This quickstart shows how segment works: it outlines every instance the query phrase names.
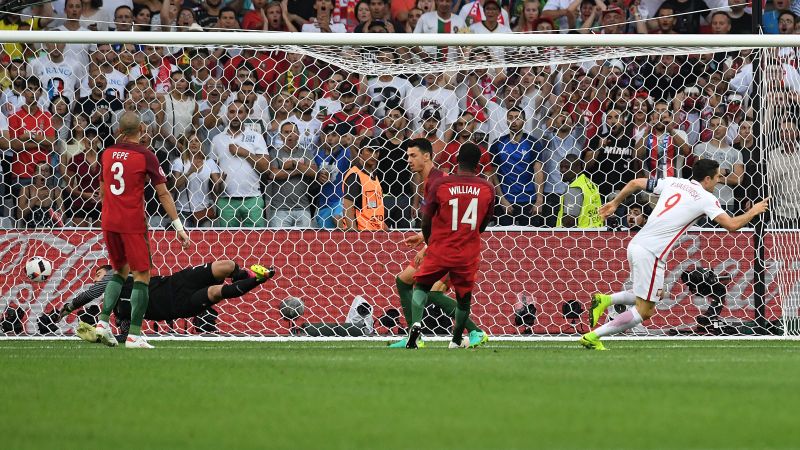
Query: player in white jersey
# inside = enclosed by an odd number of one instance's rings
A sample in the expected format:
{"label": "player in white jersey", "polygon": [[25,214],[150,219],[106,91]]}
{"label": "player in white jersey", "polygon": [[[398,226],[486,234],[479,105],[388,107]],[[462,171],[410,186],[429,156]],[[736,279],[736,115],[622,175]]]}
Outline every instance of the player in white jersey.
{"label": "player in white jersey", "polygon": [[595,294],[589,312],[591,329],[595,327],[599,319],[608,307],[614,304],[636,305],[593,331],[582,336],[579,342],[587,349],[606,350],[599,338],[620,333],[636,326],[654,315],[656,304],[661,299],[667,258],[681,235],[700,218],[705,215],[729,231],[735,231],[746,225],[755,217],[767,210],[769,198],[757,203],[748,212],[732,218],[723,210],[713,193],[717,183],[723,182],[718,162],[702,158],[693,165],[691,180],[668,177],[660,179],[641,178],[630,181],[617,196],[598,211],[604,219],[612,214],[627,197],[641,190],[646,190],[660,196],[658,202],[646,224],[629,243],[627,253],[633,286],[632,290],[609,295]]}

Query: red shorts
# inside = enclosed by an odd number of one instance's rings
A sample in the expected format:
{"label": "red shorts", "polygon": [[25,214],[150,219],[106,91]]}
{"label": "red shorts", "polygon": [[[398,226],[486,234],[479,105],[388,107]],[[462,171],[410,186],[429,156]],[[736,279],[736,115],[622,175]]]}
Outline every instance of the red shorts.
{"label": "red shorts", "polygon": [[131,271],[142,272],[149,271],[151,267],[151,259],[147,233],[118,233],[104,230],[103,233],[111,264],[115,270],[121,270],[127,263]]}
{"label": "red shorts", "polygon": [[448,284],[453,287],[457,295],[461,297],[472,291],[474,284],[478,268],[478,264],[473,264],[465,266],[447,266],[443,265],[431,258],[426,257],[415,274],[414,276],[416,283],[432,286],[439,281],[445,276],[449,274]]}
{"label": "red shorts", "polygon": [[[425,257],[422,260],[418,265],[415,261],[416,257],[412,257],[409,262],[408,267],[408,268],[413,270],[416,272],[421,267],[424,262]],[[446,276],[444,278],[440,280],[448,290],[451,285],[449,275],[444,275]]]}

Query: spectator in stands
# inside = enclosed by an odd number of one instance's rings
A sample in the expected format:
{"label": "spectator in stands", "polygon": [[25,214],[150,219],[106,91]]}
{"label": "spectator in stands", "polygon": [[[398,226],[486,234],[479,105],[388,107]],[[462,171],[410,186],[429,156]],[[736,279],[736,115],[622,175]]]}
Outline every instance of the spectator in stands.
{"label": "spectator in stands", "polygon": [[[452,13],[452,9],[453,3],[449,0],[436,0],[436,10],[424,13],[420,18],[414,30],[414,33],[426,33],[433,34],[442,33],[446,34],[457,33],[466,27],[464,20],[460,17]],[[455,48],[426,46],[422,48],[415,47],[414,51],[424,60],[445,61],[457,59],[457,52]]]}
{"label": "spectator in stands", "polygon": [[334,0],[315,0],[314,7],[316,13],[316,17],[312,17],[309,23],[303,24],[301,31],[304,32],[342,33],[346,33],[347,31],[345,25],[341,23],[332,23],[331,19],[331,15],[335,7]]}
{"label": "spectator in stands", "polygon": [[628,211],[625,223],[628,230],[633,231],[638,231],[646,224],[649,216],[652,212],[652,209],[647,205],[633,204],[628,207]]}
{"label": "spectator in stands", "polygon": [[343,176],[349,169],[351,165],[350,158],[350,149],[342,143],[342,136],[351,132],[350,127],[346,124],[335,125],[331,123],[323,127],[323,138],[320,142],[320,146],[314,161],[319,169],[317,173],[317,181],[320,185],[320,192],[318,198],[316,222],[320,228],[329,229],[337,229],[343,214],[342,198],[343,194]]}
{"label": "spectator in stands", "polygon": [[370,8],[370,4],[368,0],[361,0],[356,4],[355,13],[357,24],[351,29],[348,25],[348,32],[355,32],[362,33],[366,31],[373,20]]}
{"label": "spectator in stands", "polygon": [[665,2],[658,8],[655,21],[656,23],[656,28],[650,33],[657,34],[678,34],[675,30],[676,22],[676,18],[674,10],[671,4],[667,2]]}
{"label": "spectator in stands", "polygon": [[82,0],[82,5],[81,22],[88,30],[97,31],[108,31],[111,20],[111,16],[106,10],[102,9],[103,4],[103,0]]}
{"label": "spectator in stands", "polygon": [[535,210],[539,217],[535,219],[548,227],[553,227],[556,223],[556,214],[560,205],[561,195],[567,191],[567,184],[562,181],[559,164],[569,153],[579,156],[585,145],[585,137],[581,126],[576,126],[572,115],[567,113],[563,108],[557,106],[552,109],[547,130],[544,137],[544,146],[539,159],[542,169],[536,176],[537,192]]}
{"label": "spectator in stands", "polygon": [[522,14],[520,14],[516,24],[513,28],[513,32],[531,32],[535,31],[535,26],[539,19],[539,8],[542,6],[538,0],[525,0],[523,3],[523,7]]}
{"label": "spectator in stands", "polygon": [[114,142],[110,131],[113,112],[121,110],[123,106],[121,102],[115,97],[107,95],[106,85],[106,79],[101,73],[96,73],[95,75],[88,78],[88,82],[90,91],[88,96],[79,98],[75,103],[73,109],[73,115],[84,115],[89,117],[91,126],[97,129],[100,136],[104,138],[107,146]]}
{"label": "spectator in stands", "polygon": [[[56,132],[56,137],[55,141],[57,154],[63,153],[63,147],[71,137],[72,123],[72,118],[70,112],[70,102],[66,97],[60,96],[56,96],[51,101],[49,109],[52,125]],[[65,172],[59,170],[60,175]]]}
{"label": "spectator in stands", "polygon": [[[580,4],[580,0],[548,0],[542,9],[540,16],[543,19],[547,19],[554,22],[558,29],[562,33],[566,33],[571,29],[575,29],[575,22]],[[607,7],[603,3],[603,11]]]}
{"label": "spectator in stands", "polygon": [[569,186],[561,197],[559,210],[557,216],[556,227],[575,228],[598,228],[603,226],[604,222],[599,214],[599,210],[603,203],[598,188],[584,171],[584,163],[576,154],[569,154],[559,164],[563,182]]}
{"label": "spectator in stands", "polygon": [[20,187],[31,184],[36,173],[36,169],[39,164],[47,162],[54,148],[55,134],[50,113],[41,109],[37,100],[41,89],[37,78],[31,77],[27,79],[25,89],[21,92],[24,103],[20,109],[8,118],[8,129],[11,147],[16,152],[16,156],[11,167],[11,171],[15,179],[12,188],[13,193],[19,192]]}
{"label": "spectator in stands", "polygon": [[[504,30],[509,30],[500,32],[510,32],[510,19],[507,11],[501,9],[498,2],[491,0],[474,0],[464,4],[459,12],[459,16],[472,31],[472,25],[479,24],[484,21],[489,21],[491,26],[485,27],[493,32],[499,26]],[[486,11],[487,3],[493,3],[496,10],[491,13]]]}
{"label": "spectator in stands", "polygon": [[740,183],[744,170],[744,165],[741,152],[732,147],[726,142],[727,128],[727,119],[723,116],[714,116],[709,119],[708,127],[714,134],[708,142],[701,142],[694,147],[694,155],[698,158],[712,159],[720,164],[720,172],[724,180],[715,186],[715,194],[721,206],[732,216],[738,215],[738,202],[735,196],[734,190]]}
{"label": "spectator in stands", "polygon": [[308,195],[309,189],[309,183],[316,179],[318,168],[314,162],[315,154],[311,149],[304,149],[299,146],[298,126],[292,122],[286,121],[280,125],[280,130],[283,146],[277,149],[273,148],[270,153],[272,178],[271,207],[273,215],[269,225],[274,228],[282,228],[289,227],[308,228],[312,226],[310,209],[311,201]]}
{"label": "spectator in stands", "polygon": [[95,227],[99,225],[99,221],[101,209],[100,198],[100,178],[101,166],[98,155],[99,145],[95,129],[87,129],[85,133],[83,151],[75,155],[66,167],[67,190],[70,200],[68,209],[73,225],[79,227]]}
{"label": "spectator in stands", "polygon": [[178,138],[177,145],[181,152],[180,156],[172,161],[171,172],[171,178],[176,194],[176,206],[179,213],[189,227],[208,227],[216,217],[215,198],[222,190],[223,186],[221,169],[213,160],[207,159],[202,150],[203,145],[198,136],[194,131],[189,130]]}
{"label": "spectator in stands", "polygon": [[341,111],[332,114],[324,123],[336,123],[345,122],[349,124],[353,127],[357,141],[366,137],[372,137],[374,132],[375,122],[371,115],[363,111],[357,102],[357,96],[356,87],[348,81],[344,81],[338,84],[338,89],[340,93]]}
{"label": "spectator in stands", "polygon": [[[730,9],[729,16],[731,19],[732,34],[750,34],[753,28],[752,15],[745,12],[745,8],[750,4],[748,0],[729,0],[729,5]],[[765,15],[765,21],[766,19],[766,13]]]}
{"label": "spectator in stands", "polygon": [[773,0],[771,9],[763,13],[763,29],[766,34],[779,34],[779,20],[782,12],[791,10],[791,0]]}
{"label": "spectator in stands", "polygon": [[196,22],[205,29],[208,30],[216,26],[218,21],[223,4],[223,0],[200,0],[200,4],[194,8],[194,13],[196,18]]}
{"label": "spectator in stands", "polygon": [[50,228],[63,225],[62,218],[62,204],[61,189],[52,182],[53,169],[48,163],[41,163],[35,166],[35,174],[28,185],[22,188],[17,205],[17,217],[20,226],[28,228]]}
{"label": "spectator in stands", "polygon": [[[127,87],[126,94],[122,109],[113,112],[113,122],[111,126],[112,135],[117,132],[119,125],[119,120],[124,112],[129,111],[138,112],[142,123],[147,127],[146,131],[149,136],[156,136],[158,128],[155,114],[150,108],[150,104],[146,98],[144,91],[137,86],[134,82],[130,82]],[[89,117],[83,114],[82,114],[83,117]]]}
{"label": "spectator in stands", "polygon": [[314,104],[316,100],[316,96],[315,91],[312,91],[307,88],[303,87],[295,91],[296,104],[294,110],[287,120],[295,123],[298,127],[300,138],[299,145],[306,149],[313,149],[319,140],[319,134],[322,127],[322,122],[312,115]]}
{"label": "spectator in stands", "polygon": [[540,154],[543,149],[542,143],[524,132],[526,119],[524,110],[516,108],[510,108],[507,112],[507,118],[509,134],[503,136],[490,147],[491,164],[495,169],[494,174],[499,182],[496,188],[500,203],[495,214],[498,218],[498,223],[502,226],[513,225],[528,226],[533,225],[534,207],[536,200],[536,185],[534,181],[534,175],[541,169]]}
{"label": "spectator in stands", "polygon": [[344,230],[371,231],[388,230],[387,225],[384,220],[385,215],[383,202],[385,198],[382,189],[380,180],[376,172],[378,161],[379,148],[372,144],[372,140],[368,139],[363,141],[361,148],[351,167],[344,176],[343,199],[343,209],[344,215],[339,227]]}
{"label": "spectator in stands", "polygon": [[217,202],[220,225],[226,227],[262,227],[264,223],[264,202],[260,189],[261,175],[269,171],[270,162],[267,156],[268,151],[266,143],[261,135],[243,127],[243,123],[250,113],[241,102],[234,100],[227,108],[228,128],[213,138],[211,148],[211,157],[215,159],[222,172],[225,188]]}
{"label": "spectator in stands", "polygon": [[172,85],[170,91],[162,100],[163,117],[157,118],[162,125],[160,130],[164,139],[171,148],[177,148],[177,139],[199,125],[200,118],[198,105],[191,88],[190,72],[178,71],[171,74]]}
{"label": "spectator in stands", "polygon": [[779,149],[771,149],[767,162],[767,179],[772,195],[771,207],[773,218],[772,228],[789,228],[796,229],[800,228],[800,189],[797,182],[797,175],[800,171],[800,152],[798,146],[800,135],[797,125],[790,118],[786,118],[781,121],[779,139]]}
{"label": "spectator in stands", "polygon": [[323,86],[324,88],[323,95],[315,101],[314,110],[312,114],[316,117],[322,120],[335,113],[341,111],[342,107],[340,99],[341,91],[338,86],[345,81],[345,72],[337,71],[330,76]]}
{"label": "spectator in stands", "polygon": [[676,23],[674,28],[677,33],[682,34],[698,34],[701,30],[701,25],[708,24],[708,11],[711,9],[705,0],[668,0],[663,3],[672,6],[673,12],[676,16]]}
{"label": "spectator in stands", "polygon": [[[405,23],[405,29],[406,33],[413,33],[423,13],[424,13],[422,9],[415,7],[409,10],[407,19]],[[392,2],[393,5],[396,2]]]}
{"label": "spectator in stands", "polygon": [[388,33],[404,33],[405,29],[402,23],[392,18],[390,9],[387,0],[369,0],[369,6],[371,14],[371,20],[377,22],[382,22]]}
{"label": "spectator in stands", "polygon": [[81,81],[85,75],[85,69],[80,64],[77,58],[67,60],[64,55],[65,43],[49,43],[45,45],[46,53],[30,62],[27,67],[28,75],[36,77],[47,94],[47,98],[51,100],[58,95],[62,95],[73,101],[80,89]]}
{"label": "spectator in stands", "polygon": [[758,190],[764,185],[763,180],[763,170],[759,170],[759,165],[760,155],[757,148],[755,137],[752,131],[752,122],[745,120],[740,123],[737,135],[733,141],[733,148],[741,152],[744,165],[744,170],[740,179],[739,187],[734,188],[734,197],[740,201],[739,207],[741,211],[747,211],[758,198]]}
{"label": "spectator in stands", "polygon": [[[83,10],[83,4],[82,0],[66,0],[64,3],[64,11],[66,19],[63,24],[55,28],[55,30],[62,31],[89,31],[82,26],[80,21]],[[89,58],[90,44],[83,44],[69,43],[65,45],[64,52],[66,59],[76,61],[82,68],[89,64]]]}
{"label": "spectator in stands", "polygon": [[691,154],[691,147],[684,132],[678,130],[672,119],[672,115],[666,102],[657,102],[650,116],[651,129],[649,134],[645,135],[637,144],[637,158],[643,161],[643,169],[648,177],[653,178],[675,177],[680,175],[676,160],[679,155],[687,156]]}
{"label": "spectator in stands", "polygon": [[[388,109],[403,105],[404,100],[414,86],[406,78],[387,74],[383,74],[377,77],[370,78],[367,83],[367,94],[374,117],[379,120],[384,117]],[[384,48],[380,49],[376,57],[377,62],[381,64],[395,62],[397,52]]]}
{"label": "spectator in stands", "polygon": [[275,147],[281,147],[283,143],[280,131],[280,127],[284,122],[288,120],[295,108],[296,98],[287,92],[283,91],[274,96],[271,101],[272,119],[267,131],[267,136],[270,146]]}
{"label": "spectator in stands", "polygon": [[618,193],[628,182],[636,177],[639,167],[636,157],[634,143],[627,133],[626,117],[622,111],[616,107],[612,107],[606,114],[605,123],[605,130],[591,139],[584,156],[586,163],[585,170],[597,187],[604,201],[610,199],[609,195]]}
{"label": "spectator in stands", "polygon": [[422,10],[423,14],[428,12],[435,11],[436,7],[436,1],[434,0],[417,0],[416,3],[416,7]]}
{"label": "spectator in stands", "polygon": [[114,26],[116,31],[132,31],[133,25],[133,12],[131,7],[126,5],[121,5],[116,8],[114,12]]}
{"label": "spectator in stands", "polygon": [[727,12],[723,11],[716,11],[711,14],[711,26],[712,34],[731,34],[731,19]]}
{"label": "spectator in stands", "polygon": [[78,115],[73,118],[74,125],[70,128],[70,135],[63,144],[60,157],[60,172],[66,174],[66,168],[74,156],[80,153],[84,152],[90,141],[97,141],[99,146],[99,141],[96,136],[97,132],[95,128],[91,128],[94,138],[90,139],[87,136],[86,130],[89,129],[89,125],[88,118],[84,115]]}
{"label": "spectator in stands", "polygon": [[410,228],[412,217],[411,207],[414,190],[412,183],[412,173],[408,168],[406,157],[408,130],[408,122],[405,111],[399,106],[389,110],[383,120],[384,130],[383,134],[371,140],[368,145],[377,150],[377,177],[380,179],[385,196],[385,218],[388,226],[392,228]]}
{"label": "spectator in stands", "polygon": [[235,31],[241,29],[241,28],[237,19],[237,15],[235,10],[227,6],[220,9],[219,16],[215,28],[219,29],[218,31],[230,30]]}
{"label": "spectator in stands", "polygon": [[410,91],[404,102],[404,108],[412,125],[412,129],[420,129],[420,124],[421,114],[424,109],[429,108],[435,109],[442,114],[441,131],[455,122],[459,115],[459,99],[455,92],[446,85],[445,80],[445,75],[441,73],[428,73],[423,78],[424,85],[416,86]]}
{"label": "spectator in stands", "polygon": [[420,130],[411,137],[414,138],[424,138],[430,141],[433,149],[433,154],[434,158],[443,150],[446,144],[439,136],[440,134],[440,130],[441,116],[438,110],[434,108],[427,108],[422,111],[421,118],[422,125]]}
{"label": "spectator in stands", "polygon": [[138,31],[142,32],[151,31],[152,16],[152,12],[148,6],[141,4],[134,4],[133,11],[133,31]]}
{"label": "spectator in stands", "polygon": [[226,116],[225,102],[228,98],[226,90],[222,81],[216,78],[212,78],[204,85],[205,99],[200,101],[198,105],[200,120],[199,136],[205,145],[213,139],[214,135],[209,134],[210,130],[213,130],[218,127]]}
{"label": "spectator in stands", "polygon": [[666,54],[662,55],[651,56],[647,63],[643,64],[638,74],[644,79],[643,87],[655,101],[673,99],[677,92],[685,87],[687,81],[682,69],[681,61],[677,60],[675,55]]}
{"label": "spectator in stands", "polygon": [[625,130],[635,144],[640,141],[649,131],[650,127],[649,120],[651,109],[650,97],[644,92],[635,95],[631,100],[626,115],[630,118],[628,122],[629,130]]}
{"label": "spectator in stands", "polygon": [[[445,147],[442,152],[435,155],[434,162],[437,167],[446,173],[455,173],[458,166],[457,156],[462,145],[467,142],[475,142],[475,134],[477,127],[477,122],[473,113],[465,110],[453,125],[451,133],[453,138]],[[484,146],[480,145],[482,153],[480,161],[481,165],[480,170],[486,173],[492,173],[490,157]]]}

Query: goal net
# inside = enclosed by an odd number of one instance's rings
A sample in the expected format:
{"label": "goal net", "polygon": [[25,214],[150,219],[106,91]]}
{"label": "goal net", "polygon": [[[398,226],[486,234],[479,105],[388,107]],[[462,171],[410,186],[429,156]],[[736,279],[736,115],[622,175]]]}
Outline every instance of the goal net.
{"label": "goal net", "polygon": [[[703,219],[678,241],[668,265],[657,316],[629,333],[653,336],[793,334],[800,301],[798,266],[800,199],[799,131],[800,81],[794,48],[706,46],[611,46],[598,34],[593,45],[544,45],[541,36],[515,36],[537,45],[476,45],[475,35],[450,36],[463,45],[404,40],[400,46],[365,35],[343,46],[320,34],[314,44],[268,43],[269,35],[236,35],[252,45],[231,45],[230,33],[143,33],[141,46],[122,33],[102,36],[113,44],[88,44],[83,33],[59,33],[59,43],[6,42],[0,101],[3,155],[2,207],[0,214],[0,314],[5,335],[72,335],[78,322],[95,322],[100,298],[58,322],[57,310],[91,285],[99,267],[108,263],[100,226],[98,153],[114,143],[123,111],[136,111],[146,128],[144,143],[155,151],[193,244],[182,250],[151,188],[146,189],[153,274],[167,275],[212,261],[231,260],[243,267],[257,263],[277,268],[277,277],[244,296],[219,302],[196,316],[167,321],[146,321],[146,333],[224,336],[378,336],[404,333],[405,322],[396,290],[396,276],[414,262],[419,250],[403,243],[417,232],[423,180],[411,170],[406,154],[409,138],[430,140],[436,168],[452,173],[460,144],[473,141],[483,149],[482,172],[498,189],[496,216],[483,238],[482,260],[473,298],[472,316],[477,325],[493,336],[572,336],[589,331],[586,312],[593,294],[623,291],[630,288],[626,245],[648,218],[657,198],[644,192],[630,198],[605,222],[595,212],[632,178],[688,177],[697,158],[718,160],[726,181],[714,190],[723,208],[734,216],[770,194],[773,206],[762,223],[730,233]],[[383,204],[386,231],[357,231],[345,217]],[[440,308],[427,306],[424,333],[448,335],[452,322]],[[24,263],[35,255],[52,261],[53,273],[45,282],[27,280]],[[367,178],[345,177],[353,166],[363,168]],[[165,284],[160,287],[185,298],[184,287]],[[378,178],[383,196],[377,195],[369,177]],[[622,311],[613,307],[603,321]]]}

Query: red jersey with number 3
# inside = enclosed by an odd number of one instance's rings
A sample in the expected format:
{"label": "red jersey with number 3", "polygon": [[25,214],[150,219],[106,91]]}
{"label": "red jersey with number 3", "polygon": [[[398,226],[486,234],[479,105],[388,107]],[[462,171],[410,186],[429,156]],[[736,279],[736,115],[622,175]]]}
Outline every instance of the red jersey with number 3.
{"label": "red jersey with number 3", "polygon": [[485,179],[474,175],[456,175],[438,177],[429,185],[428,192],[422,210],[423,216],[432,217],[431,234],[428,240],[428,250],[425,258],[433,258],[444,266],[453,267],[475,264],[480,260],[481,243],[480,228],[492,218],[495,201],[495,187]]}
{"label": "red jersey with number 3", "polygon": [[144,189],[148,176],[152,185],[162,184],[166,182],[166,178],[154,153],[144,146],[126,143],[118,143],[104,150],[101,156],[102,169],[101,174],[101,180],[103,184],[103,196],[101,222],[103,230],[121,233],[143,233],[147,231],[147,224],[144,205]]}

